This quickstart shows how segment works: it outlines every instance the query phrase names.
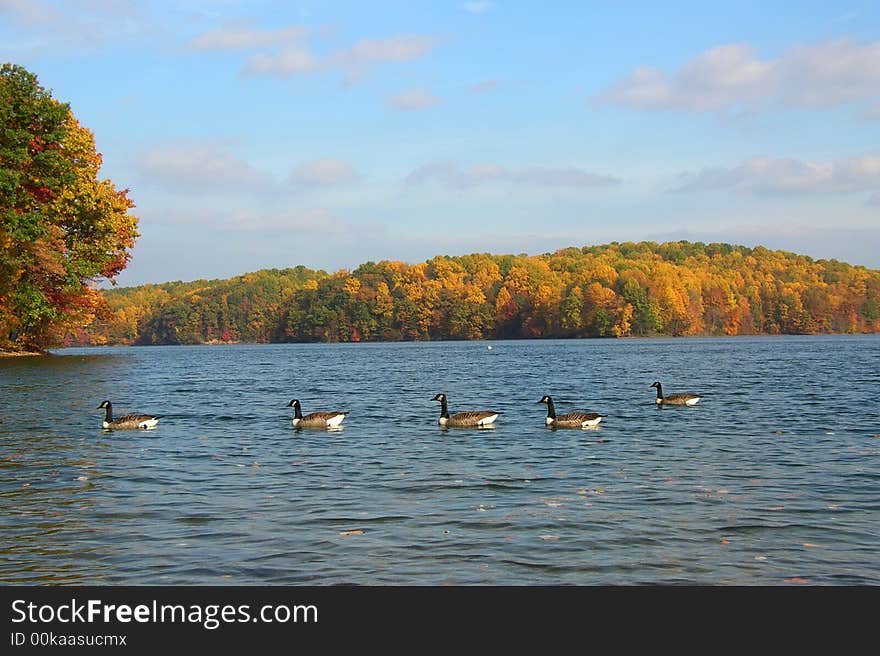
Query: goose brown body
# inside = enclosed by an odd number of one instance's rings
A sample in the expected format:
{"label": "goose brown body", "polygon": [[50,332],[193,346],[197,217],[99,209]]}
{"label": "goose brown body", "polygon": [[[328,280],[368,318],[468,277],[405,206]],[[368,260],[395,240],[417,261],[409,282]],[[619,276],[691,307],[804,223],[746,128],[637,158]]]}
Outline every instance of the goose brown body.
{"label": "goose brown body", "polygon": [[294,399],[289,403],[288,407],[293,407],[295,411],[295,416],[292,423],[294,427],[317,428],[335,428],[341,425],[348,412],[334,411],[320,411],[311,413],[307,415],[302,415],[301,405],[298,399]]}
{"label": "goose brown body", "polygon": [[548,407],[548,412],[545,422],[547,426],[559,428],[587,428],[597,426],[601,421],[602,415],[598,413],[576,412],[560,415],[556,415],[554,402],[549,395],[545,395],[538,403],[546,403]]}
{"label": "goose brown body", "polygon": [[432,400],[441,402],[441,412],[438,422],[441,426],[448,427],[487,427],[493,425],[500,413],[486,410],[482,411],[462,411],[450,416],[448,410],[448,402],[445,394],[441,393],[435,396]]}
{"label": "goose brown body", "polygon": [[702,399],[702,395],[683,393],[664,395],[662,389],[661,382],[657,381],[650,386],[657,389],[656,403],[659,405],[682,405],[691,406],[696,405]]}
{"label": "goose brown body", "polygon": [[159,416],[143,414],[129,414],[115,418],[113,417],[112,404],[109,400],[105,400],[98,407],[98,409],[105,409],[105,417],[102,423],[103,428],[109,430],[125,430],[148,429],[155,427],[158,424]]}

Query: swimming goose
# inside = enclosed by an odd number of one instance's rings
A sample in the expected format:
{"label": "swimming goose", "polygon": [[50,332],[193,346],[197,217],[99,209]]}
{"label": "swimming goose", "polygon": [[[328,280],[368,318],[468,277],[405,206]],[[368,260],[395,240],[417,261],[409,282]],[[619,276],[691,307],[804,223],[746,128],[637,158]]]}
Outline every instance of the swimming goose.
{"label": "swimming goose", "polygon": [[657,381],[650,386],[657,389],[656,403],[659,405],[684,405],[691,406],[695,405],[701,400],[702,396],[694,394],[673,394],[664,396],[662,390],[661,382]]}
{"label": "swimming goose", "polygon": [[448,427],[487,427],[493,425],[500,413],[492,411],[463,411],[450,416],[448,411],[447,398],[445,394],[439,393],[432,400],[441,402],[441,413],[438,422],[441,426]]}
{"label": "swimming goose", "polygon": [[548,407],[548,412],[545,422],[547,426],[562,428],[584,428],[597,426],[601,421],[602,415],[595,413],[591,413],[577,412],[560,415],[556,414],[553,400],[550,396],[546,395],[537,403],[546,403]]}
{"label": "swimming goose", "polygon": [[112,430],[141,429],[150,429],[155,427],[159,421],[159,416],[140,414],[130,414],[113,419],[112,403],[108,400],[104,400],[96,409],[105,409],[105,417],[102,423],[102,428]]}
{"label": "swimming goose", "polygon": [[293,407],[295,411],[295,416],[292,422],[294,427],[321,428],[336,428],[341,425],[348,412],[331,411],[315,412],[303,416],[300,401],[294,398],[287,407]]}

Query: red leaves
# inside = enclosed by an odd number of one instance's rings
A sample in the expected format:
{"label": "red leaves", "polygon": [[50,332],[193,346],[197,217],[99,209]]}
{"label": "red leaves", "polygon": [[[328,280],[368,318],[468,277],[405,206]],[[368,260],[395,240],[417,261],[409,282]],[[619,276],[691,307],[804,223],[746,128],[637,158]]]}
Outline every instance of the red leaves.
{"label": "red leaves", "polygon": [[41,186],[31,191],[32,196],[41,204],[50,202],[50,201],[54,200],[55,196],[54,192],[47,187]]}
{"label": "red leaves", "polygon": [[[9,101],[10,108],[4,107],[4,138],[0,140],[0,163],[4,170],[4,197],[0,206],[0,216],[5,224],[0,239],[4,257],[3,301],[0,305],[0,325],[16,326],[16,346],[27,348],[48,346],[61,332],[92,321],[99,296],[88,284],[101,276],[111,278],[125,268],[137,234],[137,218],[127,214],[133,203],[127,196],[127,190],[117,191],[111,181],[97,179],[102,159],[95,146],[94,135],[77,121],[67,105],[56,100],[38,84],[36,77],[21,67],[4,63],[0,68],[0,101]],[[0,337],[0,348],[9,343],[8,331]]]}

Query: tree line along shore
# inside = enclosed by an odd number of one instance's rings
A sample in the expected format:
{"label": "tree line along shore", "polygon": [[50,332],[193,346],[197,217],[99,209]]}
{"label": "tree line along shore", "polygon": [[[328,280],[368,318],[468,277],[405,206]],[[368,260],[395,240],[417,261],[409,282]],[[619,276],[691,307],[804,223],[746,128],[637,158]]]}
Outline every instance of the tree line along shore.
{"label": "tree line along shore", "polygon": [[366,262],[352,271],[327,272],[303,267],[261,270],[225,280],[173,282],[107,290],[103,295],[105,304],[92,323],[65,334],[64,345],[145,345],[223,343],[338,342],[424,340],[853,333],[880,333],[880,271],[764,248],[680,241],[663,243],[633,242],[568,248],[541,255],[491,255],[438,256],[415,265],[397,261]]}
{"label": "tree line along shore", "polygon": [[304,268],[267,269],[224,280],[173,282],[101,291],[100,283],[114,280],[126,267],[140,232],[128,190],[100,177],[102,158],[92,132],[78,122],[70,107],[40,85],[36,75],[17,64],[0,64],[0,231],[0,353],[40,353],[59,345],[126,345],[218,343],[319,342],[769,334],[880,333],[880,271],[765,248],[685,242],[632,242],[568,248],[545,254],[439,256],[417,264],[395,261],[367,262],[352,271],[328,272]]}

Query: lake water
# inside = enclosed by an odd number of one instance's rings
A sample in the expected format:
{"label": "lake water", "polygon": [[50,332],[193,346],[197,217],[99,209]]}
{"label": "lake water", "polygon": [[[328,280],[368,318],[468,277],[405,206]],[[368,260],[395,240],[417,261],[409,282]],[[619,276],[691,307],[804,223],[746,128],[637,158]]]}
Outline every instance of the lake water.
{"label": "lake water", "polygon": [[[880,565],[880,336],[812,336],[793,337],[102,348],[58,350],[53,357],[0,359],[0,582],[76,584],[374,584],[378,585],[525,584],[879,585]],[[490,409],[502,412],[495,429],[440,429],[434,394],[446,392],[451,410]],[[547,407],[536,402],[545,394],[553,395],[559,413],[593,410],[607,415],[597,430],[550,430],[543,425]],[[156,430],[105,433],[98,404],[110,398],[117,415],[134,411],[162,415]],[[304,412],[342,409],[350,412],[339,432],[292,429],[290,399],[300,398]],[[665,393],[694,392],[706,395],[697,407],[655,407],[652,381],[662,380]]]}

